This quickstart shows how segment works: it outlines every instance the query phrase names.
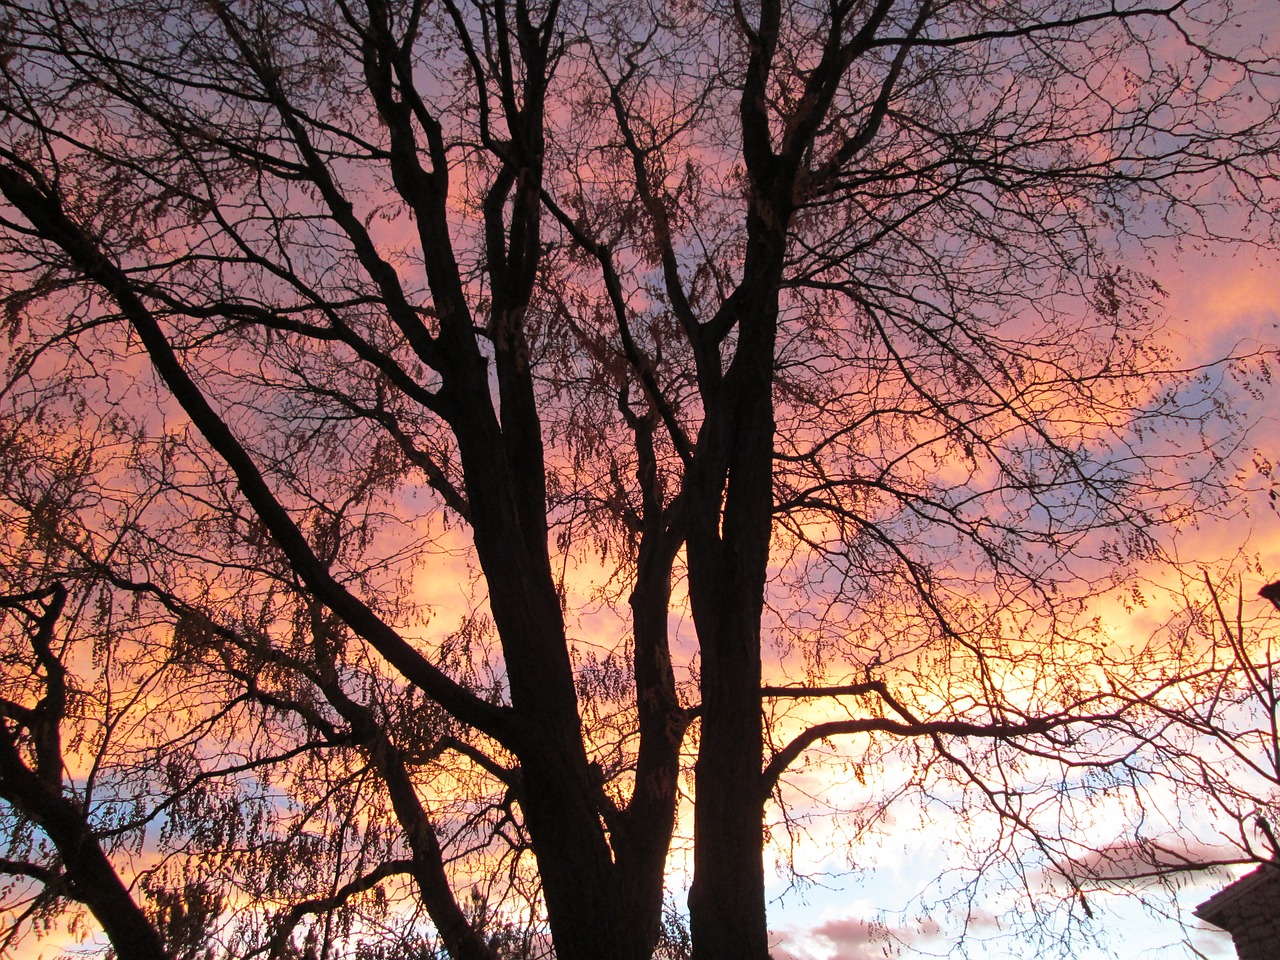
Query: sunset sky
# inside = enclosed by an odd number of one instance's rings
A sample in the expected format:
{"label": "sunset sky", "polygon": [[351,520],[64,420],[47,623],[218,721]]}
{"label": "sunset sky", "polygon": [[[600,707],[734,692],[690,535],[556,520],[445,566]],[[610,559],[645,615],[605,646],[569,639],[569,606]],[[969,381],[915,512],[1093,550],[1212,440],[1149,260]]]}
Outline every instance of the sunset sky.
{"label": "sunset sky", "polygon": [[[829,889],[818,883],[804,891],[792,891],[777,882],[772,889],[771,924],[778,946],[774,960],[881,960],[885,955],[874,925],[881,923],[918,951],[904,956],[950,956],[954,943],[930,933],[928,921],[920,922],[921,902],[928,903],[945,852],[936,835],[966,828],[953,822],[927,824],[908,811],[902,818],[902,831],[864,858],[876,865],[850,881],[835,879]],[[1210,362],[1231,352],[1280,343],[1280,256],[1269,250],[1159,251],[1151,270],[1168,293],[1169,337],[1190,363]],[[1267,496],[1267,484],[1255,475],[1246,476],[1239,515],[1220,521],[1211,519],[1178,535],[1178,552],[1182,560],[1209,565],[1230,560],[1238,551],[1257,556],[1272,579],[1280,576],[1280,518]],[[1194,957],[1175,918],[1159,916],[1130,897],[1116,896],[1095,901],[1097,945],[1080,938],[1070,956],[1086,960],[1170,960]],[[1228,872],[1194,876],[1179,890],[1176,900],[1180,918],[1191,927],[1191,944],[1209,958],[1230,960],[1236,956],[1229,935],[1192,917],[1191,910],[1251,866]],[[1001,929],[979,908],[967,947],[970,956],[984,960],[1027,960],[1026,946],[1000,941]],[[1280,385],[1270,403],[1243,402],[1250,412],[1252,444],[1280,460]],[[1144,636],[1164,621],[1166,611],[1154,595],[1152,605],[1119,626]],[[848,867],[844,849],[830,850],[829,868],[837,874]],[[1019,902],[1018,890],[993,895],[1003,907]],[[1264,584],[1257,577],[1245,577],[1246,597]],[[816,850],[811,863],[821,874],[824,852]],[[1265,613],[1266,602],[1254,601],[1254,612]]]}
{"label": "sunset sky", "polygon": [[[1246,630],[1280,631],[1257,588],[1280,576],[1280,271],[1272,180],[1249,207],[1222,183],[1155,223],[1166,182],[1189,193],[1219,174],[1213,149],[1232,154],[1250,111],[1280,110],[1276,75],[1233,89],[1239,58],[1206,61],[1161,17],[1137,31],[1113,9],[1029,29],[968,1],[934,7],[870,17],[866,47],[831,69],[854,24],[819,3],[787,6],[787,29],[822,53],[781,45],[778,68],[749,96],[758,40],[738,4],[719,8],[727,39],[704,34],[701,8],[676,1],[668,23],[588,2],[562,49],[564,75],[534,84],[542,52],[507,70],[459,53],[453,30],[490,40],[488,3],[424,26],[370,4],[367,25],[327,2],[270,11],[313,43],[233,4],[175,5],[152,41],[146,6],[120,38],[63,40],[34,17],[0,60],[0,225],[5,417],[0,572],[24,583],[72,575],[79,603],[58,654],[15,614],[0,635],[8,774],[27,776],[56,747],[51,806],[92,781],[97,815],[127,823],[115,867],[134,888],[212,876],[259,945],[297,903],[392,863],[390,921],[478,937],[459,909],[485,882],[566,944],[567,906],[615,921],[657,890],[675,803],[667,895],[683,911],[693,868],[694,796],[709,797],[697,835],[758,839],[763,797],[772,960],[966,956],[981,960],[1229,960],[1230,939],[1194,922],[1189,911],[1249,866],[1187,878],[1170,899],[1074,890],[1074,873],[1105,886],[1143,854],[1240,857],[1240,823],[1219,822],[1195,781],[1226,749],[1132,728],[1220,703],[1219,639],[1181,605],[1210,579],[1244,595]],[[748,843],[707,843],[699,869],[759,916],[759,879]],[[39,742],[40,711],[18,706],[52,688],[59,656],[81,687],[55,705],[67,742]],[[14,960],[102,947],[97,927],[54,925],[47,939],[24,938]],[[10,800],[15,857],[71,862],[22,838],[23,807]],[[1143,281],[1128,287],[1126,270],[1156,281],[1164,323],[1149,335]],[[653,924],[581,926],[647,948]],[[702,929],[737,935],[705,896]],[[490,100],[507,109],[508,141],[488,129]],[[1226,26],[1256,36],[1262,8]],[[1169,236],[1203,214],[1206,236]],[[835,736],[805,739],[822,722],[846,722]],[[1092,911],[1092,920],[1061,941],[1063,923]],[[552,90],[546,111],[511,106]],[[830,68],[828,97],[807,89]],[[381,924],[377,902],[354,923]]]}

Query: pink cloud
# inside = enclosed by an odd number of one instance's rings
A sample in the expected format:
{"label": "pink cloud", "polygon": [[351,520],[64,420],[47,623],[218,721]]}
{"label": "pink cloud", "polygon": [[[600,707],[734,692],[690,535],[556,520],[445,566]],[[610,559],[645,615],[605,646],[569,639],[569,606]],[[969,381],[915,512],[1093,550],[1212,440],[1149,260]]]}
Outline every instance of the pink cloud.
{"label": "pink cloud", "polygon": [[807,931],[785,931],[770,952],[774,960],[812,960],[818,956],[828,960],[881,960],[898,955],[900,947],[935,937],[941,932],[937,922],[926,919],[894,929],[882,922],[855,917],[846,917],[828,920]]}

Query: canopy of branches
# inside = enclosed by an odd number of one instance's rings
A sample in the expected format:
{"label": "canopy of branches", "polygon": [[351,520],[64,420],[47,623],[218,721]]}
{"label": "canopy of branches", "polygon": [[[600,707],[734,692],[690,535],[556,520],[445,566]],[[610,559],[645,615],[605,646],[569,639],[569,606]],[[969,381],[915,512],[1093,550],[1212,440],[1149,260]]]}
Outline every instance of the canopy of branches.
{"label": "canopy of branches", "polygon": [[[0,293],[6,339],[0,395],[0,824],[0,951],[41,933],[69,931],[123,958],[339,957],[767,958],[766,861],[801,873],[807,843],[868,851],[905,811],[946,829],[966,868],[933,917],[953,943],[1003,883],[1016,882],[1005,929],[1068,953],[1059,920],[1087,920],[1093,897],[1124,879],[1276,855],[1252,819],[1277,803],[1276,691],[1269,652],[1215,581],[1171,626],[1137,642],[1099,611],[1141,605],[1144,577],[1180,584],[1170,538],[1196,519],[1231,512],[1251,454],[1245,412],[1269,382],[1270,347],[1192,363],[1172,352],[1146,254],[1186,242],[1274,242],[1280,69],[1274,45],[1228,0],[1157,3],[931,0],[653,0],[0,0]],[[1186,803],[1215,811],[1192,829],[1177,823]]]}

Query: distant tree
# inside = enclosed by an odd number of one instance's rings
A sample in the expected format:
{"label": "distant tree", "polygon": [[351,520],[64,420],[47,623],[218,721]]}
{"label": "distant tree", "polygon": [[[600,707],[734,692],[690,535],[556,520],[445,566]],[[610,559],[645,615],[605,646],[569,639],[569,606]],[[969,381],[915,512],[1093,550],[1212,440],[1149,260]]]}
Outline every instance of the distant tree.
{"label": "distant tree", "polygon": [[[1088,603],[1161,554],[1161,532],[1223,503],[1225,473],[1214,444],[1237,431],[1208,370],[1186,369],[1161,346],[1158,286],[1126,264],[1135,240],[1224,237],[1236,221],[1260,241],[1275,224],[1276,56],[1238,26],[1231,3],[976,5],[963,0],[628,5],[579,2],[48,1],[0,4],[0,242],[4,250],[9,409],[130,438],[95,474],[103,491],[130,491],[128,516],[79,517],[85,562],[111,585],[164,611],[170,654],[216,718],[249,724],[242,764],[280,772],[285,801],[255,804],[222,875],[274,899],[270,916],[243,913],[243,932],[261,951],[330,953],[376,930],[380,896],[412,896],[459,960],[501,954],[464,907],[477,875],[506,885],[485,907],[545,918],[558,958],[649,958],[661,938],[666,867],[684,775],[693,782],[692,957],[765,960],[765,817],[785,811],[792,766],[832,749],[870,783],[893,754],[911,770],[890,792],[992,811],[1001,832],[992,856],[1049,867],[1087,910],[1070,820],[1030,814],[1091,796],[1099,777],[1141,789],[1101,741],[1143,745],[1148,686],[1175,682],[1189,661],[1169,646],[1134,664],[1093,619]],[[474,608],[456,630],[424,628],[414,577],[466,580]],[[177,779],[236,794],[232,765],[192,762]]]}

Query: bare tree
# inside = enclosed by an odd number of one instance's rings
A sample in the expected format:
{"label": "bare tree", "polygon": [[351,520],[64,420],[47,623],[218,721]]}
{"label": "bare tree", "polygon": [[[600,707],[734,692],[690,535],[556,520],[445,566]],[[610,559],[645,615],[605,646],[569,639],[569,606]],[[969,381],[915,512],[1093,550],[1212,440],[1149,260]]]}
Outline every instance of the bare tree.
{"label": "bare tree", "polygon": [[[1168,723],[1170,762],[1153,774],[1175,780],[1179,793],[1206,809],[1205,820],[1214,825],[1227,851],[1223,861],[1250,863],[1278,861],[1280,854],[1273,825],[1280,810],[1280,705],[1273,617],[1248,618],[1240,575],[1216,583],[1206,571],[1199,585],[1193,584],[1181,594],[1185,606],[1171,629],[1200,649],[1202,669],[1153,700]],[[1260,589],[1259,596],[1274,604],[1274,582]],[[1235,592],[1235,603],[1229,603],[1230,592]]]}
{"label": "bare tree", "polygon": [[[157,491],[129,522],[129,548],[97,559],[118,586],[156,598],[235,698],[276,709],[372,777],[402,853],[281,914],[289,922],[380,886],[399,859],[451,954],[492,956],[456,893],[468,851],[413,770],[445,752],[475,774],[468,816],[477,849],[530,849],[557,957],[649,957],[657,942],[686,738],[696,752],[691,944],[695,957],[765,958],[764,819],[793,762],[830,739],[918,752],[921,789],[937,774],[965,785],[1077,887],[1073,863],[1017,805],[1019,761],[1113,769],[1084,731],[1142,739],[1135,698],[1118,695],[1109,673],[1129,669],[1089,624],[1086,603],[1159,553],[1161,527],[1220,505],[1223,473],[1207,449],[1231,431],[1230,414],[1159,346],[1157,286],[1123,265],[1127,242],[1168,235],[1223,236],[1214,202],[1236,206],[1261,238],[1274,216],[1275,55],[1230,33],[1230,3],[982,7],[948,0],[643,6],[484,2],[52,3],[3,6],[0,179],[11,353],[6,402],[21,406],[52,382],[71,383],[82,410],[126,412],[144,452],[120,468]],[[478,616],[435,643],[415,629],[409,570],[440,556],[451,526],[466,528]],[[584,662],[570,637],[592,603],[620,621],[603,655]],[[569,569],[601,568],[584,608]],[[672,619],[687,609],[697,656],[689,661]],[[493,635],[497,649],[459,653],[458,638]],[[816,723],[796,707],[817,702],[844,716]],[[788,682],[765,682],[764,657],[778,654]]]}

